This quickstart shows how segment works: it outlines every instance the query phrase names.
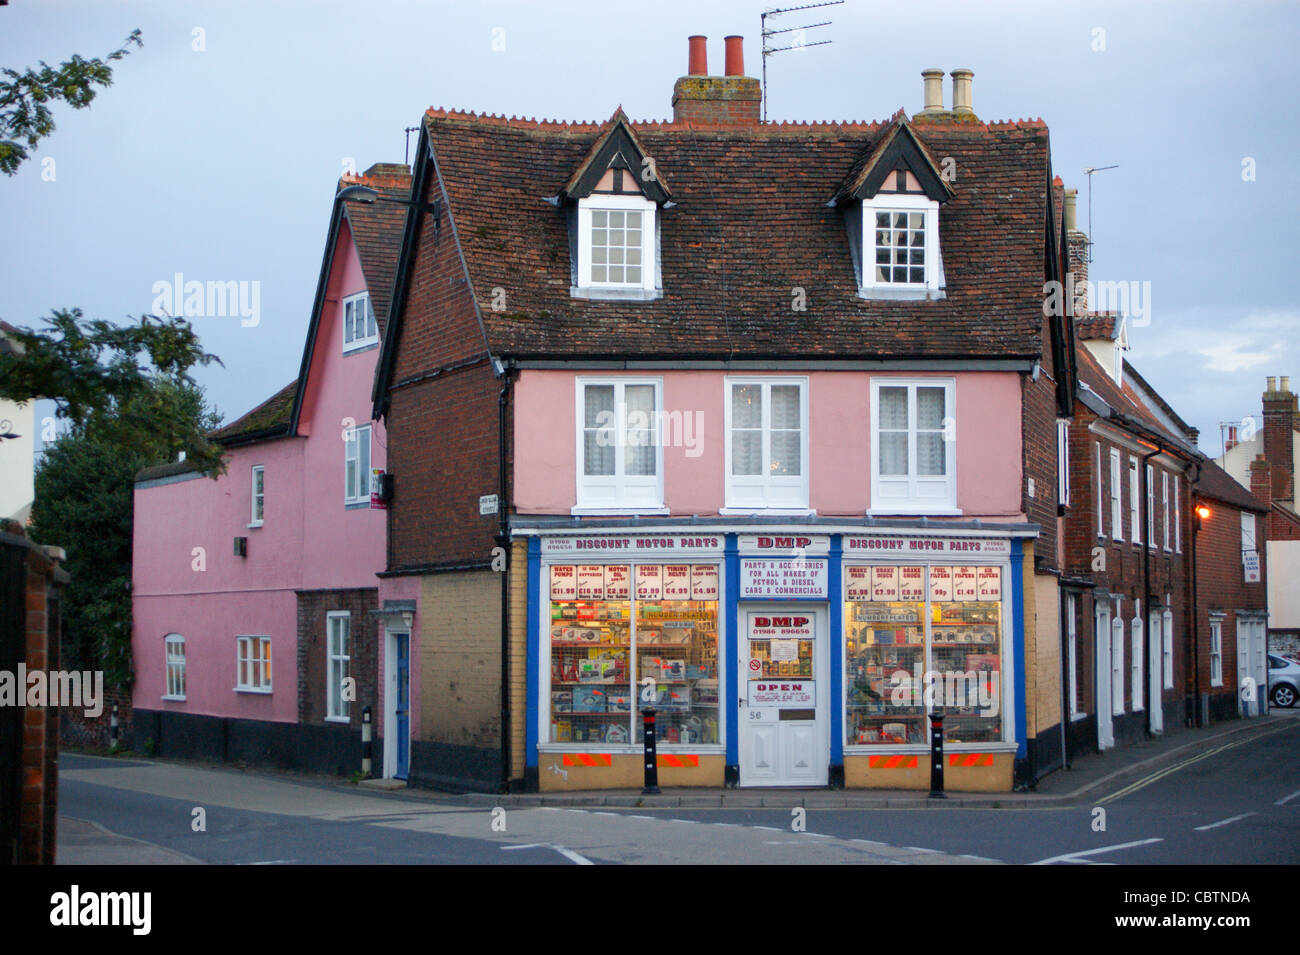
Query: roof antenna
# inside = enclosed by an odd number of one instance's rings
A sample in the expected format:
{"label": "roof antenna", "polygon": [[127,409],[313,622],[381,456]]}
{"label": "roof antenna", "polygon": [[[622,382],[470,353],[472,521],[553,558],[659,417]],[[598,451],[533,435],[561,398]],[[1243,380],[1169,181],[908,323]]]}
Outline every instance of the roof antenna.
{"label": "roof antenna", "polygon": [[1093,260],[1092,252],[1093,242],[1092,209],[1092,175],[1096,172],[1118,168],[1119,164],[1108,165],[1110,166],[1098,167],[1088,167],[1083,170],[1088,177],[1088,252],[1087,261],[1090,265]]}
{"label": "roof antenna", "polygon": [[[767,57],[780,52],[795,50],[802,50],[808,47],[831,44],[832,40],[805,42],[804,31],[820,27],[831,25],[832,21],[826,21],[783,29],[767,29],[766,20],[769,16],[774,17],[793,12],[843,4],[846,0],[824,0],[824,2],[813,3],[789,8],[769,8],[760,15],[762,46],[762,122],[767,123]],[[768,45],[769,38],[779,34],[794,33],[791,44],[784,47],[773,47]]]}
{"label": "roof antenna", "polygon": [[411,132],[418,131],[419,127],[406,127],[405,130],[406,137],[405,152],[405,163],[408,167],[410,166],[409,153],[409,138]]}

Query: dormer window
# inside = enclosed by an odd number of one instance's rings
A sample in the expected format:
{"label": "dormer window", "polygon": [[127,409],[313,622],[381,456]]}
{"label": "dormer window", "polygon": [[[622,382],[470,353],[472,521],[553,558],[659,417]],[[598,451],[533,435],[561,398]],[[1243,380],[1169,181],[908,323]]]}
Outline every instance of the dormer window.
{"label": "dormer window", "polygon": [[594,146],[554,202],[567,207],[572,263],[572,295],[576,298],[619,300],[647,300],[660,297],[662,290],[658,258],[658,210],[670,206],[669,195],[652,158],[647,155],[620,109],[612,118],[607,130]]}
{"label": "dormer window", "polygon": [[861,298],[920,300],[943,298],[945,285],[939,235],[940,204],[955,195],[906,121],[898,119],[872,146],[851,177],[840,188],[833,202],[844,210]]}

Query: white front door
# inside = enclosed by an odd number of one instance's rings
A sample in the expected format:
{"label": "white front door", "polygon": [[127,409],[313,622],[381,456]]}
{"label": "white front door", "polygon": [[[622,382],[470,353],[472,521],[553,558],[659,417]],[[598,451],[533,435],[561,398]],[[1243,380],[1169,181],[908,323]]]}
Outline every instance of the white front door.
{"label": "white front door", "polygon": [[747,605],[740,610],[739,708],[740,786],[825,786],[828,782],[829,752],[829,689],[828,612],[824,607],[788,604],[763,607]]}
{"label": "white front door", "polygon": [[1262,663],[1265,657],[1266,626],[1263,622],[1238,615],[1237,621],[1237,681],[1239,714],[1245,716],[1255,716],[1263,713],[1267,691],[1267,675]]}
{"label": "white front door", "polygon": [[1109,608],[1098,605],[1095,615],[1095,701],[1097,717],[1098,747],[1101,751],[1114,746],[1112,715],[1111,671],[1112,666],[1111,649],[1111,626]]}

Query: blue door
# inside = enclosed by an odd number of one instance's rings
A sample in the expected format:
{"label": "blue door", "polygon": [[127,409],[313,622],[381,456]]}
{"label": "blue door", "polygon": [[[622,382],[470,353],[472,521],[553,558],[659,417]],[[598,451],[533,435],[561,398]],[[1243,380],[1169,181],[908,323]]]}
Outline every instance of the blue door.
{"label": "blue door", "polygon": [[396,652],[396,673],[397,681],[395,710],[397,757],[395,778],[407,780],[409,765],[409,634],[399,634],[395,636]]}

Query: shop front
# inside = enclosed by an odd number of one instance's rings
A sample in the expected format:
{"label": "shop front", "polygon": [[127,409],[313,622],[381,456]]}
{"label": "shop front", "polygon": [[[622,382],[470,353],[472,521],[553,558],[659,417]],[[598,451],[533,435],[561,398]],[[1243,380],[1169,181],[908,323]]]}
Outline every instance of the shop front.
{"label": "shop front", "polygon": [[926,788],[929,784],[927,715],[942,709],[945,718],[948,783],[953,789],[1010,790],[1015,757],[1024,744],[1022,693],[1023,601],[1021,539],[983,529],[932,535],[901,529],[866,533],[694,531],[528,532],[526,764],[539,789],[640,788],[643,777],[643,710],[655,709],[660,786]]}

